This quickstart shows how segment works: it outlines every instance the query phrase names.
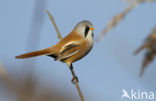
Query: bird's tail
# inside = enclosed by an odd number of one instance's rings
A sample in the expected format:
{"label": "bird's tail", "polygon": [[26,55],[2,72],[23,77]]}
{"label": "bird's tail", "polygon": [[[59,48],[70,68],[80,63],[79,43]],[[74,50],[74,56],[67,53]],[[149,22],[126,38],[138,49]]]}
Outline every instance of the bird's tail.
{"label": "bird's tail", "polygon": [[45,49],[41,50],[28,53],[23,54],[15,57],[16,58],[21,59],[34,57],[38,56],[45,55],[53,54],[50,48]]}

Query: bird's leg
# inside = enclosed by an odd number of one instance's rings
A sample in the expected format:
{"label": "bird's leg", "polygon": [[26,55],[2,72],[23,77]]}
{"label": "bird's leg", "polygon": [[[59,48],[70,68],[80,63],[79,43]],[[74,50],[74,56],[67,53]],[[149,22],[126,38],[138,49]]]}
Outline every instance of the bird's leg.
{"label": "bird's leg", "polygon": [[72,72],[73,79],[71,80],[73,84],[75,84],[74,80],[77,80],[75,81],[79,82],[78,79],[78,78],[75,73],[74,70],[72,63],[70,66],[71,74]]}

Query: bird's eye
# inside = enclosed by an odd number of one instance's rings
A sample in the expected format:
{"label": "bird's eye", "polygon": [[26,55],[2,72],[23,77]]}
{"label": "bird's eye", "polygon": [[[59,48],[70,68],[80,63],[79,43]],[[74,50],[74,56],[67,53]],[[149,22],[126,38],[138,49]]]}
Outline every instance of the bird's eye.
{"label": "bird's eye", "polygon": [[86,26],[85,31],[85,37],[86,37],[90,28],[88,27],[90,26]]}

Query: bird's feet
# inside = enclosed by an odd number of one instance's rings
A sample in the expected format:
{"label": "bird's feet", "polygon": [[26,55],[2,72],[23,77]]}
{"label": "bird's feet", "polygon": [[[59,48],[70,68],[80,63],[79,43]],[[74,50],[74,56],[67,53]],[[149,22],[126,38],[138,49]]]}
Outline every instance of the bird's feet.
{"label": "bird's feet", "polygon": [[74,85],[75,83],[75,79],[78,83],[79,81],[77,76],[74,76],[72,80],[71,80]]}

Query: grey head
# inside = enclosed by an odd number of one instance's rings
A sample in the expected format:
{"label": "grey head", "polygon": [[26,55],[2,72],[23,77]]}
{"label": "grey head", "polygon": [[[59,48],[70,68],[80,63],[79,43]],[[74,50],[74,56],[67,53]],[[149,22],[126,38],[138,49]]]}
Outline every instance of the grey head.
{"label": "grey head", "polygon": [[80,22],[74,27],[74,29],[77,33],[81,35],[88,40],[92,42],[93,42],[93,38],[94,34],[93,36],[93,30],[94,30],[93,26],[90,21],[85,20]]}

